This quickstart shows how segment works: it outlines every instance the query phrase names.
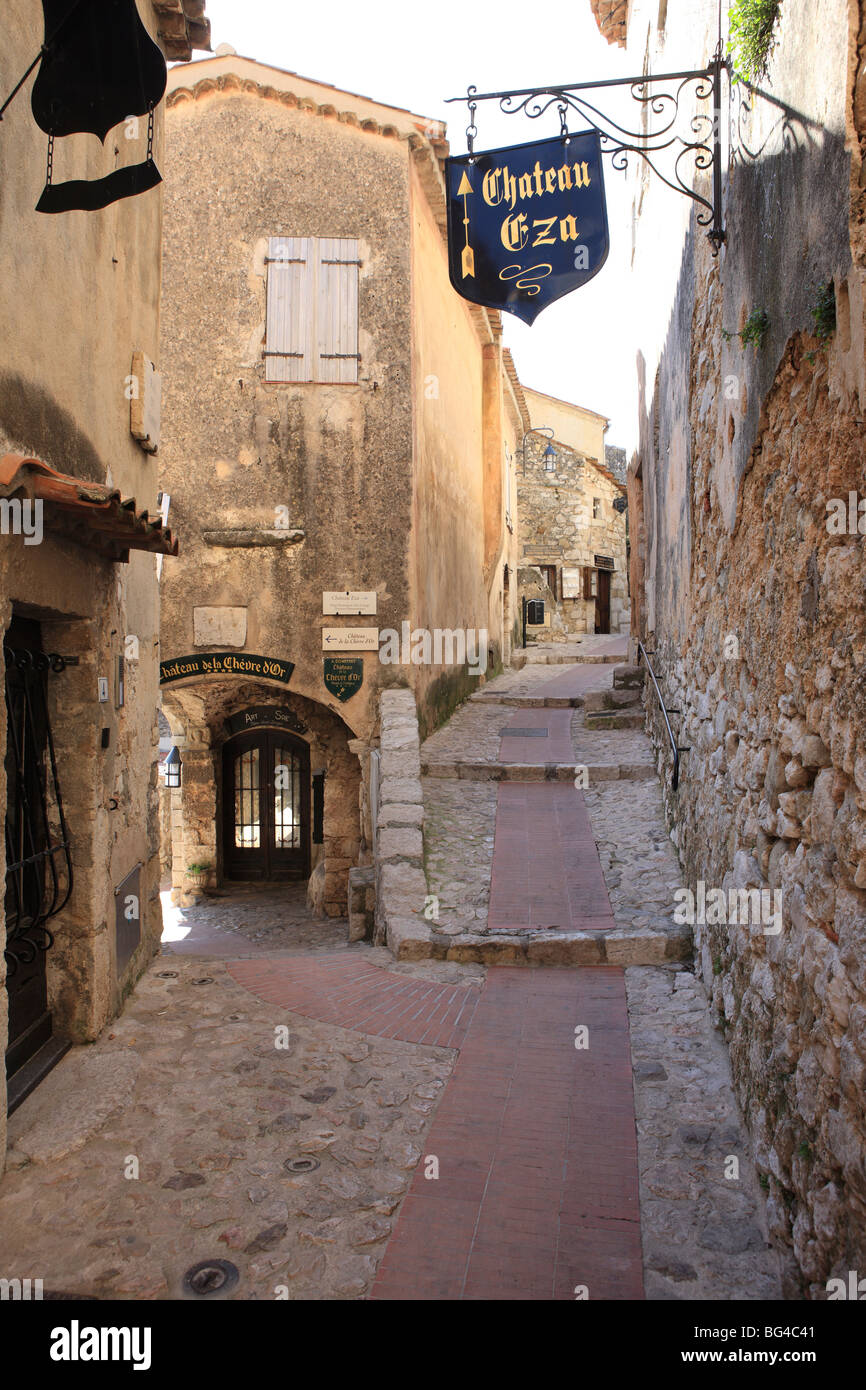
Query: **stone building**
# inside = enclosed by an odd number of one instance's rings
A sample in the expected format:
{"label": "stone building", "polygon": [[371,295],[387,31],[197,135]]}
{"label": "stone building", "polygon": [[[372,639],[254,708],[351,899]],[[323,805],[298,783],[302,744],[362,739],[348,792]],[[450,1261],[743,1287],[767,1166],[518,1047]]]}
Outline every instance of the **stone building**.
{"label": "stone building", "polygon": [[[691,207],[642,170],[634,171],[633,305],[641,431],[629,478],[634,632],[651,650],[683,753],[678,791],[665,787],[670,828],[693,887],[753,894],[745,919],[740,906],[695,922],[699,969],[730,1048],[735,1079],[763,1175],[771,1234],[793,1258],[807,1296],[826,1297],[827,1280],[866,1267],[866,584],[863,415],[866,398],[864,323],[866,94],[863,64],[866,6],[846,0],[783,0],[765,73],[748,86],[724,87],[724,244],[717,259]],[[628,46],[636,72],[691,70],[709,62],[718,40],[715,2],[636,0],[626,9],[592,1],[603,32]],[[656,707],[648,694],[648,715],[664,773],[672,757]],[[758,890],[779,917],[755,919]]]}
{"label": "stone building", "polygon": [[[533,427],[522,442],[518,476],[518,500],[520,569],[517,577],[522,609],[527,604],[526,640],[565,642],[586,633],[628,632],[629,628],[628,572],[626,548],[626,488],[605,465],[604,434],[609,424],[604,416],[524,387]],[[543,618],[540,610],[527,605],[543,602]]]}
{"label": "stone building", "polygon": [[[7,709],[0,724],[0,792],[5,808],[4,988],[0,989],[0,1039],[7,1055],[8,1109],[16,1106],[71,1044],[92,1041],[117,1010],[159,943],[160,931],[155,735],[158,692],[158,595],[155,556],[171,555],[176,548],[158,513],[155,457],[159,402],[149,364],[157,363],[162,193],[157,187],[97,210],[47,215],[34,209],[45,182],[47,137],[33,120],[28,83],[7,108],[0,130],[4,174],[0,183],[0,272],[4,287],[0,309],[0,616],[4,637]],[[141,158],[145,131],[129,123],[105,143],[81,133],[58,141],[54,157],[55,180],[96,180]],[[5,99],[41,48],[44,12],[36,0],[10,0],[0,55],[0,93]],[[190,58],[191,47],[209,43],[202,3],[141,3],[140,18],[173,58]],[[165,109],[155,111],[154,157],[161,166]],[[0,1082],[0,1166],[5,1155],[6,1085]]]}
{"label": "stone building", "polygon": [[166,568],[163,585],[162,707],[181,757],[181,785],[171,795],[173,884],[181,900],[205,886],[246,879],[308,879],[310,901],[331,916],[346,913],[348,869],[370,863],[377,789],[379,694],[389,686],[408,686],[415,696],[422,729],[431,729],[508,654],[516,624],[516,455],[530,418],[509,354],[502,349],[500,317],[458,299],[448,280],[442,162],[448,151],[440,123],[229,53],[170,74],[168,159],[172,186],[167,211],[163,348],[167,387],[160,479],[185,546],[181,564]]}

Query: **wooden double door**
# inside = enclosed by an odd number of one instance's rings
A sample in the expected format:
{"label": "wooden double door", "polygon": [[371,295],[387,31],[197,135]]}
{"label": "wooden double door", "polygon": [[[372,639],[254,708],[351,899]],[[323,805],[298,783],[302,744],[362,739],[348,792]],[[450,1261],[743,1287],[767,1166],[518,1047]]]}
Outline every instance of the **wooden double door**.
{"label": "wooden double door", "polygon": [[240,880],[291,880],[308,878],[310,857],[310,768],[308,744],[283,730],[258,730],[234,736],[223,747],[223,858],[225,878]]}

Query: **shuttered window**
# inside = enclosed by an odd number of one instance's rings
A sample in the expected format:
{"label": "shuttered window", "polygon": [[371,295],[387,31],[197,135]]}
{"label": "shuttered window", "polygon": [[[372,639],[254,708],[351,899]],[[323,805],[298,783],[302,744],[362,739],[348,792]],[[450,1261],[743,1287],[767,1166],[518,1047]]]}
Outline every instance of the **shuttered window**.
{"label": "shuttered window", "polygon": [[266,381],[285,382],[350,383],[358,381],[358,241],[346,238],[307,238],[275,237],[268,240],[267,317],[265,353]]}

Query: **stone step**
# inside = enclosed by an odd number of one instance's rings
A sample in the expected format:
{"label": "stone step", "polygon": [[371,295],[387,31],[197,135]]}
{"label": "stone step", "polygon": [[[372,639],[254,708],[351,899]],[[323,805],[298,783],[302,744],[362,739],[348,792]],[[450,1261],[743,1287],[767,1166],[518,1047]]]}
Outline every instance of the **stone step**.
{"label": "stone step", "polygon": [[388,926],[388,946],[398,960],[438,959],[462,963],[539,966],[543,965],[584,966],[604,964],[621,966],[650,965],[691,960],[693,956],[693,937],[689,927],[674,928],[669,932],[625,928],[602,932],[563,932],[530,929],[485,935],[466,933],[450,936],[419,920],[403,919]]}
{"label": "stone step", "polygon": [[509,695],[504,693],[486,692],[475,692],[468,698],[473,702],[504,705],[525,708],[577,708],[582,706],[584,702],[584,697],[579,695],[574,696]]}
{"label": "stone step", "polygon": [[607,689],[585,693],[584,704],[587,717],[592,713],[620,710],[630,712],[637,710],[642,710],[641,693],[630,689]]}
{"label": "stone step", "polygon": [[524,664],[568,665],[609,664],[615,665],[621,661],[619,656],[604,654],[590,654],[582,655],[551,653],[546,652],[534,653],[528,648]]}
{"label": "stone step", "polygon": [[654,763],[538,764],[505,764],[479,760],[460,759],[453,761],[421,761],[421,775],[433,778],[484,781],[516,781],[520,782],[549,781],[573,781],[579,772],[585,771],[590,786],[596,781],[629,780],[652,780],[657,775]]}
{"label": "stone step", "polygon": [[584,722],[584,726],[587,730],[622,729],[643,729],[645,724],[645,717],[643,709],[636,711],[598,711],[587,713]]}
{"label": "stone step", "polygon": [[644,684],[645,668],[640,665],[634,665],[622,664],[617,667],[613,674],[613,688],[618,689],[627,689],[642,690]]}

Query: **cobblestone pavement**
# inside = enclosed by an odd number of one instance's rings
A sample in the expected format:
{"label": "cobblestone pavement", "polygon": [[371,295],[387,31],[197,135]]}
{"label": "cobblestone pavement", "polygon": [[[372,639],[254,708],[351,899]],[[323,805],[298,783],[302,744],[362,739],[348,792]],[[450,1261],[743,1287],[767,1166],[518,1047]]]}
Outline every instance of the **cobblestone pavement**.
{"label": "cobblestone pavement", "polygon": [[[592,825],[616,923],[621,927],[649,928],[666,932],[683,931],[674,921],[675,892],[682,884],[679,861],[665,824],[661,789],[657,781],[627,781],[591,783],[584,794]],[[616,736],[612,733],[603,736],[611,739]]]}
{"label": "cobblestone pavement", "polygon": [[580,708],[573,712],[571,730],[575,761],[590,768],[599,765],[614,765],[645,768],[654,774],[654,762],[649,741],[642,729],[594,730],[585,729],[585,712]]}
{"label": "cobblestone pavement", "polygon": [[232,958],[277,950],[298,952],[306,950],[349,949],[347,919],[313,918],[306,904],[306,884],[288,883],[279,887],[263,886],[238,887],[222,893],[210,891],[194,907],[180,908],[172,905],[169,891],[162,892],[164,930],[163,948],[175,954],[202,954]]}
{"label": "cobblestone pavement", "polygon": [[633,966],[625,971],[635,1092],[645,1292],[647,1299],[760,1300],[781,1298],[780,1275],[774,1255],[768,1248],[763,1203],[732,1091],[726,1046],[712,1025],[703,988],[690,970]]}
{"label": "cobblestone pavement", "polygon": [[[103,1298],[156,1299],[181,1297],[183,1272],[201,1260],[228,1258],[241,1273],[233,1299],[354,1299],[367,1295],[398,1206],[421,1154],[419,1146],[456,1055],[453,1050],[369,1036],[262,1002],[233,979],[222,960],[164,955],[153,963],[120,1017],[92,1047],[73,1049],[11,1118],[8,1169],[0,1190],[4,1265],[44,1281],[45,1290]],[[480,968],[418,964],[395,971],[392,977],[478,985]],[[354,959],[393,964],[388,953],[361,946]],[[378,972],[387,983],[392,970]]]}
{"label": "cobblestone pavement", "polygon": [[497,783],[422,778],[424,800],[426,865],[429,893],[438,897],[438,930],[451,936],[468,931],[486,930],[498,792]]}

